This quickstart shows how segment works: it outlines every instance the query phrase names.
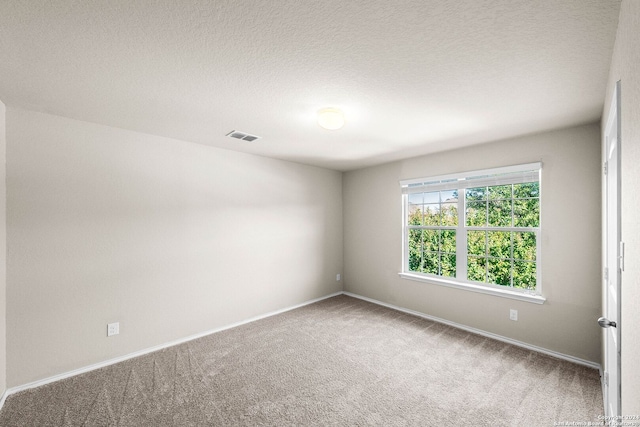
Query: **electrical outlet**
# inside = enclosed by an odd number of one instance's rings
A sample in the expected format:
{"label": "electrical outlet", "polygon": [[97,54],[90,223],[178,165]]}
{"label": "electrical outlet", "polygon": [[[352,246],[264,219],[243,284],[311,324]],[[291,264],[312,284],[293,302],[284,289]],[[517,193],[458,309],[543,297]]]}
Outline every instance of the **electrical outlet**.
{"label": "electrical outlet", "polygon": [[514,309],[510,309],[510,320],[515,321],[519,320],[518,319],[518,311]]}
{"label": "electrical outlet", "polygon": [[107,336],[111,336],[119,334],[119,322],[114,322],[116,323],[111,323],[107,325]]}
{"label": "electrical outlet", "polygon": [[340,281],[341,279],[341,274],[338,273],[336,276],[336,281]]}

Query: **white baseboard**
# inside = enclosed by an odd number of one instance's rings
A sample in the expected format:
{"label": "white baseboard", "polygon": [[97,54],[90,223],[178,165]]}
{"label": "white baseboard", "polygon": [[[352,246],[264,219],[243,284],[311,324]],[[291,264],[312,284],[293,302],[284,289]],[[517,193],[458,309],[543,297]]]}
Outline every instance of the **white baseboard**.
{"label": "white baseboard", "polygon": [[5,401],[9,394],[9,390],[8,389],[4,391],[4,392],[0,398],[0,410],[1,410],[3,406]]}
{"label": "white baseboard", "polygon": [[18,392],[29,389],[34,388],[101,368],[150,353],[180,344],[222,331],[276,315],[333,297],[340,295],[344,292],[340,291],[322,297],[311,300],[289,307],[271,312],[200,333],[166,343],[141,350],[125,355],[56,375],[22,385],[9,388],[3,393],[0,399],[0,409],[1,411],[7,397]]}
{"label": "white baseboard", "polygon": [[601,371],[601,365],[597,363],[572,356],[557,352],[506,337],[467,326],[426,314],[397,306],[349,292],[341,292],[345,295],[363,300],[392,309],[447,325],[470,332],[500,341],[530,350],[534,351],[582,365]]}

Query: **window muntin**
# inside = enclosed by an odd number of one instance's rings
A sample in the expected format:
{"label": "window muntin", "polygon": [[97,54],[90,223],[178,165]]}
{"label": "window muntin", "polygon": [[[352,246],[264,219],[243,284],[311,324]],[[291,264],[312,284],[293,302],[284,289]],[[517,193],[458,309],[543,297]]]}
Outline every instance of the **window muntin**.
{"label": "window muntin", "polygon": [[[482,174],[443,180],[416,180],[412,183],[403,185],[405,205],[405,254],[404,271],[430,277],[540,294],[539,254],[540,204],[539,164],[510,167],[511,171]],[[427,191],[431,188],[440,188],[440,191]],[[514,168],[524,169],[513,172]]]}

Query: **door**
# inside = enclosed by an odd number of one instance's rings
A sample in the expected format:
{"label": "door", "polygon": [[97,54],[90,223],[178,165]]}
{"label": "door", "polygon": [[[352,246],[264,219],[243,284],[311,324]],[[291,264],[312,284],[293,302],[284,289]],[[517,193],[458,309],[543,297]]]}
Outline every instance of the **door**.
{"label": "door", "polygon": [[621,332],[620,315],[621,275],[624,268],[624,245],[621,240],[620,213],[620,81],[616,85],[605,131],[606,146],[605,180],[606,184],[605,189],[605,270],[603,286],[604,304],[604,316],[597,320],[600,326],[604,328],[604,393],[605,412],[608,417],[619,416],[621,412],[620,401],[620,343]]}

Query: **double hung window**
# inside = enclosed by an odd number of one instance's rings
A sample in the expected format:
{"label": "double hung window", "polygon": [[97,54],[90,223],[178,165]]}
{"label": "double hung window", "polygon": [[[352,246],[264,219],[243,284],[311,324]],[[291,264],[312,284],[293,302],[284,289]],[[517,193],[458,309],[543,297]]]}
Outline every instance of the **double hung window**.
{"label": "double hung window", "polygon": [[496,292],[519,293],[530,295],[540,295],[540,179],[541,163],[528,164],[435,177],[401,181],[403,205],[403,275],[407,277],[470,287],[477,291],[479,286]]}

